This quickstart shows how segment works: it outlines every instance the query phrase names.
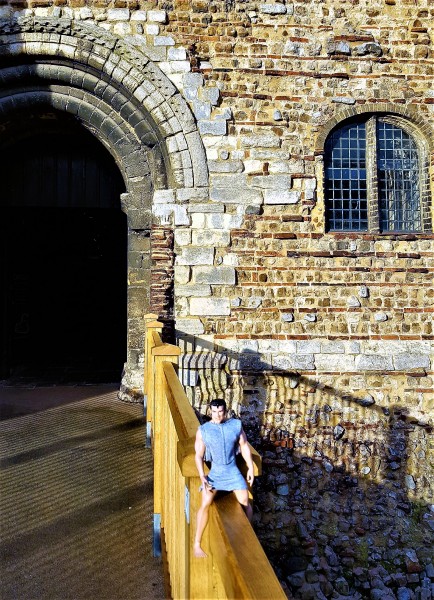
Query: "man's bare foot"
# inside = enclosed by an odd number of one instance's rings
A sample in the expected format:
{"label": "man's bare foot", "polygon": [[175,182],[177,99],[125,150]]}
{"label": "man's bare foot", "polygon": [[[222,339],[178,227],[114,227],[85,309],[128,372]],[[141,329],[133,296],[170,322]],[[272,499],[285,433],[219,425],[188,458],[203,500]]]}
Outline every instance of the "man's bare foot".
{"label": "man's bare foot", "polygon": [[194,551],[194,556],[198,558],[206,558],[207,556],[207,555],[202,549],[199,542],[195,542],[194,545],[193,549]]}

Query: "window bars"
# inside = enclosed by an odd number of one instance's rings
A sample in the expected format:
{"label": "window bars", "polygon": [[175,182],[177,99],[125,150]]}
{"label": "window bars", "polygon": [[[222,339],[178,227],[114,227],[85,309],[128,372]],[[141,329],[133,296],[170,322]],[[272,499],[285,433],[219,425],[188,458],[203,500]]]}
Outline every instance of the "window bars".
{"label": "window bars", "polygon": [[369,223],[368,214],[379,213],[379,223],[380,231],[414,232],[422,230],[419,182],[419,158],[416,144],[412,137],[403,129],[383,119],[372,117],[377,125],[371,128],[372,136],[367,134],[369,119],[344,125],[333,131],[326,141],[325,152],[325,188],[327,221],[328,229],[332,231],[366,231],[375,224]]}

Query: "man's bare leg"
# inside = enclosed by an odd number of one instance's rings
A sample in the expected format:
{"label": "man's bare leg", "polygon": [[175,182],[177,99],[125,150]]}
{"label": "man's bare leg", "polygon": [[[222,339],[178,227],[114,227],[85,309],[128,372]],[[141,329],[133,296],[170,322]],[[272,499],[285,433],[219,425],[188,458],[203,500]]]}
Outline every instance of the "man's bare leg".
{"label": "man's bare leg", "polygon": [[202,489],[202,503],[197,513],[196,535],[195,536],[193,551],[194,551],[194,556],[200,558],[204,558],[208,556],[201,547],[201,542],[202,536],[208,521],[209,508],[213,501],[216,491],[212,490]]}
{"label": "man's bare leg", "polygon": [[249,521],[252,521],[253,514],[253,510],[252,506],[249,501],[248,490],[234,490],[234,493],[238,501],[242,506]]}

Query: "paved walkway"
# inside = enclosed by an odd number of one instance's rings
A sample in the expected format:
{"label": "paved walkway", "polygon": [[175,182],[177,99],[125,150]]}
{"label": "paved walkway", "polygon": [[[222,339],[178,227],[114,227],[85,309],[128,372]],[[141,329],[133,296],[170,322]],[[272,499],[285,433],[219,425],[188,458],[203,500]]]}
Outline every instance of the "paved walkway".
{"label": "paved walkway", "polygon": [[145,426],[142,405],[121,403],[117,398],[114,386],[61,386],[26,388],[4,386],[0,385],[0,405],[1,409],[0,438],[1,477],[0,486],[1,534],[1,600],[139,600],[164,598],[161,561],[152,557],[152,459],[150,450],[145,448]]}

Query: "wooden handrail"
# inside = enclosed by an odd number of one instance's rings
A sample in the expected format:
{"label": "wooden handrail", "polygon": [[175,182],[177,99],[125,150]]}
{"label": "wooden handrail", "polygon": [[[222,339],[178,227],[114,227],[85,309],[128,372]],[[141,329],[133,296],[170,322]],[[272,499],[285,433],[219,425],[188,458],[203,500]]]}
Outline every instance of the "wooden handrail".
{"label": "wooden handrail", "polygon": [[[192,550],[196,516],[201,500],[199,489],[200,481],[195,463],[194,443],[199,421],[176,374],[180,349],[161,340],[162,323],[149,319],[146,323],[145,360],[147,403],[147,417],[154,455],[154,552],[158,554],[160,543],[160,533],[164,540],[171,590],[171,597],[175,599],[203,600],[237,598],[257,600],[283,600],[287,598],[244,512],[232,494],[217,499],[211,507],[209,523],[202,538],[202,545],[209,557],[199,559],[194,557]],[[251,447],[256,475],[261,473],[261,456]]]}

